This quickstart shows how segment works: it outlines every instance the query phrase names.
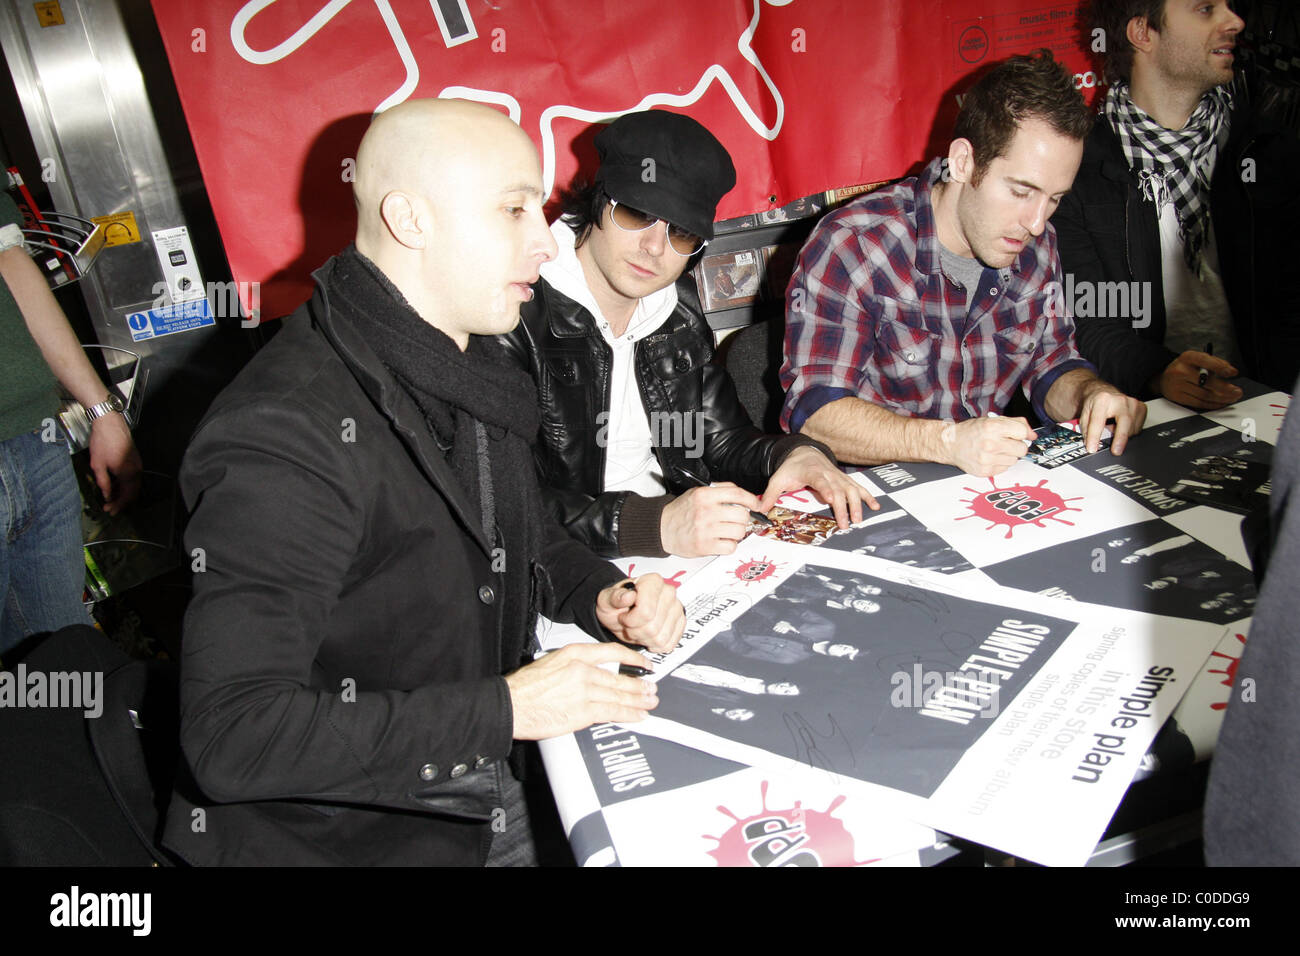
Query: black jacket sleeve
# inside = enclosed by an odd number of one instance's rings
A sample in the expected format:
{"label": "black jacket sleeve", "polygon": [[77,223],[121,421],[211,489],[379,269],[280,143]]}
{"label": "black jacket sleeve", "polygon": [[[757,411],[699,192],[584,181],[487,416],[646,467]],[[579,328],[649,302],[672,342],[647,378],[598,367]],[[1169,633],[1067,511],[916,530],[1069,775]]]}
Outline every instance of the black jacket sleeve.
{"label": "black jacket sleeve", "polygon": [[[1087,183],[1076,180],[1076,189],[1065,196],[1052,219],[1067,289],[1082,289],[1087,282],[1095,292],[1101,282],[1128,282],[1134,278],[1149,283],[1147,300],[1154,312],[1156,296],[1162,295],[1158,261],[1154,280],[1149,276],[1131,277],[1124,261],[1126,220],[1122,189],[1118,195],[1119,202],[1088,202]],[[1074,316],[1079,353],[1097,367],[1099,377],[1120,389],[1123,393],[1142,399],[1156,397],[1148,384],[1178,356],[1159,342],[1139,335],[1128,317]]]}
{"label": "black jacket sleeve", "polygon": [[596,614],[596,602],[599,592],[627,577],[615,566],[598,557],[586,546],[569,535],[563,527],[554,521],[546,520],[547,540],[539,563],[547,579],[549,594],[540,609],[543,614],[559,623],[575,623],[589,634],[601,640],[610,640],[614,637],[600,624]]}
{"label": "black jacket sleeve", "polygon": [[795,434],[767,435],[754,426],[738,397],[734,383],[726,369],[711,363],[703,368],[705,429],[704,459],[711,473],[719,479],[733,481],[755,493],[762,493],[770,477],[789,454],[799,447],[811,447],[820,451],[834,464],[836,459],[827,446],[805,435]]}
{"label": "black jacket sleeve", "polygon": [[665,495],[648,498],[628,491],[608,492],[592,495],[543,486],[542,495],[556,521],[575,539],[597,554],[609,558],[631,555],[650,557],[666,557],[660,538],[660,519],[664,509],[676,496]]}

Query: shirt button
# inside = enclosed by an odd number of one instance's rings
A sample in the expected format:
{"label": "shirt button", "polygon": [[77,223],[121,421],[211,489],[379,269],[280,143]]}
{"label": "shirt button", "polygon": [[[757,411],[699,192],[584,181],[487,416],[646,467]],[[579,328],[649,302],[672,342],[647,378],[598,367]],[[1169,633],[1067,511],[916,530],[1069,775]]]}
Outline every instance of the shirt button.
{"label": "shirt button", "polygon": [[436,765],[430,763],[421,767],[419,771],[419,775],[422,780],[429,781],[435,779],[439,770]]}
{"label": "shirt button", "polygon": [[458,778],[464,775],[469,769],[467,765],[463,763],[454,765],[450,772],[450,776],[453,778]]}
{"label": "shirt button", "polygon": [[490,763],[490,758],[483,756],[478,756],[475,761],[474,766],[475,769],[481,769]]}
{"label": "shirt button", "polygon": [[911,350],[904,351],[904,357],[908,362],[915,361],[916,356],[915,352]]}
{"label": "shirt button", "polygon": [[494,602],[495,596],[493,589],[489,585],[484,585],[479,588],[477,593],[480,601],[486,605],[490,605]]}
{"label": "shirt button", "polygon": [[992,287],[990,290],[990,295],[995,296],[999,293],[998,287]]}

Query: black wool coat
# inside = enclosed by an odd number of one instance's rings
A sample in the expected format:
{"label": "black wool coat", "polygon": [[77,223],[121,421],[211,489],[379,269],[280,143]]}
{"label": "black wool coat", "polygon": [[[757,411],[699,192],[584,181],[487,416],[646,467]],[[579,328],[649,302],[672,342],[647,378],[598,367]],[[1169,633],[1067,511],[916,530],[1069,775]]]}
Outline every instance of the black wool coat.
{"label": "black wool coat", "polygon": [[193,779],[178,783],[164,835],[168,847],[195,864],[475,864],[486,859],[503,762],[511,750],[513,714],[504,674],[519,663],[502,660],[500,604],[504,574],[530,574],[540,612],[602,635],[594,611],[596,592],[623,577],[548,521],[547,544],[535,568],[518,556],[496,553],[416,406],[354,329],[331,314],[327,293],[332,260],[317,273],[317,293],[220,396],[196,433],[181,473],[182,492],[192,513],[185,540],[186,552],[203,557],[185,623],[182,669],[182,744]]}

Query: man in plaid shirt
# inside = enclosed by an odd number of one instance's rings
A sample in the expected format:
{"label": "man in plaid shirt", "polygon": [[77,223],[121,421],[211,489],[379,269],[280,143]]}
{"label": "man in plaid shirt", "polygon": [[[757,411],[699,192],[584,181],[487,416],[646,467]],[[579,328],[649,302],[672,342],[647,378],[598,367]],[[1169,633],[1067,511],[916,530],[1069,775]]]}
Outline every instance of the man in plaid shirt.
{"label": "man in plaid shirt", "polygon": [[1073,321],[1064,306],[1055,235],[1046,222],[1073,181],[1092,119],[1066,71],[1045,50],[1041,55],[1013,57],[988,74],[967,95],[946,160],[935,159],[919,176],[859,199],[823,220],[804,247],[789,287],[783,385],[788,391],[781,424],[826,443],[843,462],[938,461],[984,477],[998,474],[1019,459],[1034,435],[1026,419],[997,417],[1020,385],[1040,416],[1058,421],[1079,418],[1089,450],[1096,451],[1108,420],[1114,419],[1112,451],[1117,455],[1145,420],[1145,406],[1102,381],[1075,348]]}

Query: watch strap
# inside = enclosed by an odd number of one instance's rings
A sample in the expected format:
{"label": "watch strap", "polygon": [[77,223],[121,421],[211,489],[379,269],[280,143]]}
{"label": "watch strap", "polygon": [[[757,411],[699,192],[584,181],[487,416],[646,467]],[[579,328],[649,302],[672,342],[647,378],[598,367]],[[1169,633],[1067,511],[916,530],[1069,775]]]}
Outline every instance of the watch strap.
{"label": "watch strap", "polygon": [[110,393],[105,401],[86,408],[86,415],[88,419],[92,423],[99,418],[113,412],[123,413],[125,408],[121,399],[115,394]]}

